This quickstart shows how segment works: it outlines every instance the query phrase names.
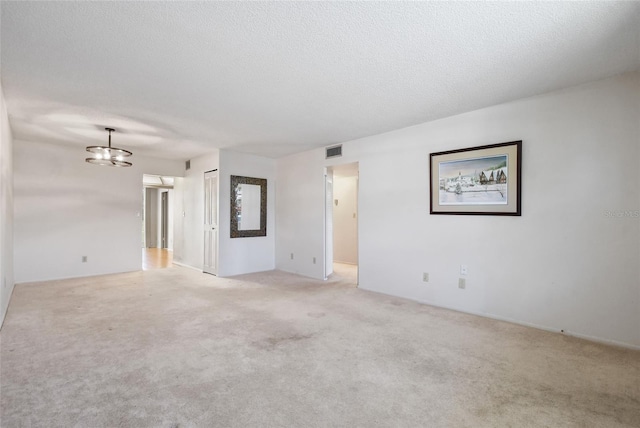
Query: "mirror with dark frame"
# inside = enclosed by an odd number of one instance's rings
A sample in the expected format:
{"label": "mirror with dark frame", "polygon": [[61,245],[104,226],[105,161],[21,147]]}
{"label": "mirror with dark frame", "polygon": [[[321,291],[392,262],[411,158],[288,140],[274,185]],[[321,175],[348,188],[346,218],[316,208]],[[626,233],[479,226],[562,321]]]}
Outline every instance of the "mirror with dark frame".
{"label": "mirror with dark frame", "polygon": [[231,220],[231,238],[266,236],[267,179],[265,179],[231,175],[231,187],[230,202],[231,210],[230,214]]}

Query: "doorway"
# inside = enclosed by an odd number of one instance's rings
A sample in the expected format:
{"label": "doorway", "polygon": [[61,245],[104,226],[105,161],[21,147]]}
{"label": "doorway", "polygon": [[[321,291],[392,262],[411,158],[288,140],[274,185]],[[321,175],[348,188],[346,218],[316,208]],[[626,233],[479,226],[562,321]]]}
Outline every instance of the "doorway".
{"label": "doorway", "polygon": [[357,162],[327,168],[325,187],[325,264],[325,277],[340,281],[357,286],[358,282],[358,193],[359,167]]}
{"label": "doorway", "polygon": [[169,208],[168,210],[169,202],[169,191],[162,191],[161,194],[161,249],[168,249],[169,231]]}
{"label": "doorway", "polygon": [[142,266],[143,270],[171,267],[173,254],[173,193],[174,177],[143,174],[143,183],[142,250]]}

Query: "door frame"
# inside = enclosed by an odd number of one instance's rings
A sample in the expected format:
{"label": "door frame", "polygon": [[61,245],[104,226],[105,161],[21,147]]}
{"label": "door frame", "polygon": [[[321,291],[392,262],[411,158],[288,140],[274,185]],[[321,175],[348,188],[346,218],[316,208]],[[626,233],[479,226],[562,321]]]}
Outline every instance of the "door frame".
{"label": "door frame", "polygon": [[[324,167],[324,223],[323,227],[324,239],[324,279],[328,280],[327,267],[329,264],[333,264],[334,243],[333,234],[333,197],[335,189],[335,177],[334,172],[336,167],[348,165],[356,164],[358,168],[358,172],[355,177],[356,177],[356,246],[357,251],[356,260],[357,271],[356,274],[356,288],[360,283],[360,243],[359,239],[360,233],[360,196],[359,192],[360,184],[359,161],[356,161]],[[331,185],[332,199],[328,201],[327,187],[330,175],[331,179]],[[331,255],[331,260],[326,256]],[[333,268],[331,268],[331,273],[333,272]]]}
{"label": "door frame", "polygon": [[333,167],[325,167],[324,170],[324,246],[324,257],[323,276],[325,281],[333,272],[333,199]]}

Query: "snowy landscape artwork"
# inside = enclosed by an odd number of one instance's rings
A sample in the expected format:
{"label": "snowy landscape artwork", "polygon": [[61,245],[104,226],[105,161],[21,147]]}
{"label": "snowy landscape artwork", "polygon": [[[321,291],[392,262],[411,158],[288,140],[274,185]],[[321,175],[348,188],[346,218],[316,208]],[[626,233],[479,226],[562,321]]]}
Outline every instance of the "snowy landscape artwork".
{"label": "snowy landscape artwork", "polygon": [[511,216],[521,216],[521,187],[522,141],[509,142],[430,153],[429,172],[430,214],[498,215]]}
{"label": "snowy landscape artwork", "polygon": [[439,162],[439,205],[506,205],[508,201],[508,154]]}

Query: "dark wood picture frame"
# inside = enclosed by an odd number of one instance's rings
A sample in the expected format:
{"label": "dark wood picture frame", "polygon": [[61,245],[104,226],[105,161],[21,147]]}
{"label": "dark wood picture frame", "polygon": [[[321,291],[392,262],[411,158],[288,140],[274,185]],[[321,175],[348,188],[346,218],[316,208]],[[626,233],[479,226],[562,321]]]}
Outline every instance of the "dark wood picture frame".
{"label": "dark wood picture frame", "polygon": [[[230,210],[230,238],[255,237],[267,236],[267,179],[231,175]],[[242,184],[255,185],[260,186],[260,229],[239,230],[238,218],[242,205],[239,197],[238,186]]]}
{"label": "dark wood picture frame", "polygon": [[521,187],[522,141],[508,142],[434,153],[430,153],[430,214],[463,215],[486,215],[521,216]]}

